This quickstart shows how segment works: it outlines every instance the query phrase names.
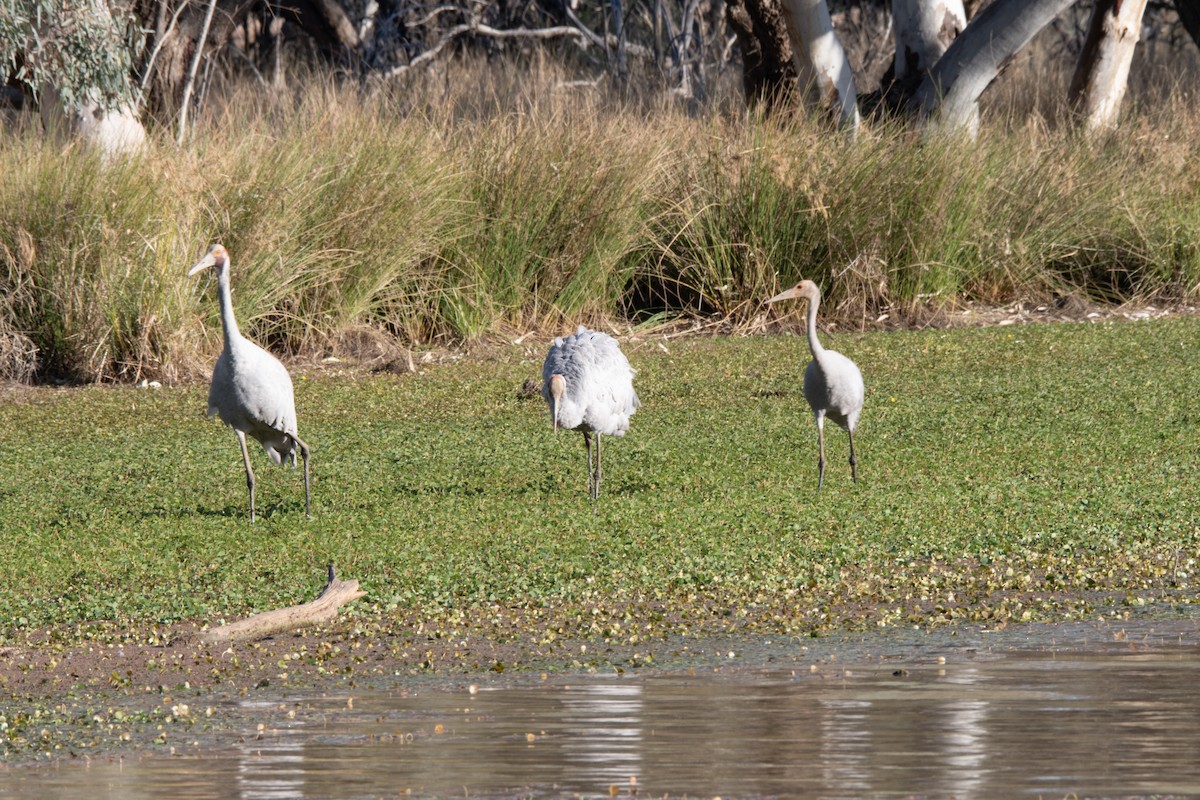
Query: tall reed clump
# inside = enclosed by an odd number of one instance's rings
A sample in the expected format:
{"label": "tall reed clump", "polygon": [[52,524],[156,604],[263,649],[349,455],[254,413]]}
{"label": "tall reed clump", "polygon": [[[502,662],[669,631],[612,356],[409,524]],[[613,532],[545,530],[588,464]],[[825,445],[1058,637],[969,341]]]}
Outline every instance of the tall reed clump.
{"label": "tall reed clump", "polygon": [[[175,192],[171,181],[139,160],[104,165],[96,153],[25,138],[9,142],[0,149],[0,169],[6,177],[0,184],[0,256],[4,263],[0,293],[1,333],[23,339],[28,345],[23,355],[37,360],[24,366],[76,381],[172,376],[190,349],[185,328],[191,305],[175,273],[186,246],[179,220],[187,218],[186,199]],[[0,371],[21,371],[11,364]]]}
{"label": "tall reed clump", "polygon": [[644,245],[653,190],[668,164],[662,139],[644,134],[636,120],[619,114],[598,114],[585,108],[578,114],[556,107],[536,116],[525,114],[498,117],[464,129],[452,136],[455,155],[462,165],[467,192],[462,202],[468,211],[461,227],[439,253],[447,273],[441,311],[447,327],[458,337],[471,338],[499,328],[561,327],[571,321],[610,316],[620,303],[636,254]]}
{"label": "tall reed clump", "polygon": [[784,126],[760,125],[714,131],[702,153],[679,172],[679,182],[663,200],[663,212],[656,222],[655,261],[641,277],[639,288],[653,309],[671,311],[683,308],[744,319],[760,312],[762,299],[805,276],[821,283],[837,316],[864,319],[891,307],[906,310],[932,299],[950,300],[989,280],[993,233],[986,215],[1000,175],[993,169],[1000,160],[989,151],[973,152],[952,142],[925,142],[899,126],[885,124],[855,142],[804,119]]}
{"label": "tall reed clump", "polygon": [[1180,146],[1163,147],[1165,134],[1146,136],[1158,144],[1085,138],[1068,132],[1048,132],[1038,125],[988,133],[978,141],[922,136],[899,125],[884,122],[854,141],[803,120],[788,125],[714,126],[703,144],[671,174],[653,229],[653,240],[628,298],[641,311],[712,313],[748,320],[761,311],[761,299],[805,276],[823,284],[833,319],[861,324],[885,313],[900,317],[968,300],[997,303],[1079,294],[1097,302],[1193,298],[1200,291],[1197,252],[1200,179],[1195,156]]}
{"label": "tall reed clump", "polygon": [[[420,119],[390,120],[332,90],[314,90],[298,105],[236,116],[233,126],[210,126],[195,145],[202,175],[196,196],[205,225],[198,238],[224,242],[234,258],[235,304],[241,321],[262,339],[294,352],[326,349],[359,327],[375,327],[414,341],[439,333],[438,313],[441,278],[436,254],[462,225],[461,180],[437,133]],[[210,306],[209,327],[216,330],[216,306]]]}
{"label": "tall reed clump", "polygon": [[652,226],[652,236],[627,298],[627,310],[639,316],[686,313],[744,318],[778,283],[778,275],[800,266],[824,261],[826,232],[818,190],[801,175],[807,156],[803,138],[788,139],[787,131],[768,126],[737,127],[716,119],[708,125],[688,131],[680,145],[678,164],[656,198],[657,211]]}
{"label": "tall reed clump", "polygon": [[464,122],[435,113],[393,117],[386,102],[375,108],[363,106],[354,95],[328,90],[308,95],[296,109],[270,109],[210,130],[197,142],[198,161],[205,164],[205,214],[238,261],[235,294],[239,315],[261,337],[293,351],[326,347],[348,333],[368,328],[394,334],[406,341],[465,340],[504,328],[559,327],[567,320],[610,315],[624,289],[632,252],[644,242],[645,201],[663,163],[661,140],[635,134],[633,122],[619,114],[597,114],[585,104],[573,109],[549,101],[517,113]]}
{"label": "tall reed clump", "polygon": [[1169,302],[1194,301],[1200,291],[1200,157],[1193,144],[1200,133],[1200,118],[1193,108],[1174,103],[1176,114],[1170,116],[1158,108],[1153,125],[1148,118],[1131,121],[1126,130],[1103,139],[1060,145],[1060,159],[1076,161],[1071,196],[1063,198],[1065,219],[1058,239],[1070,245],[1044,260],[1042,265],[1097,301],[1112,302],[1159,300]]}

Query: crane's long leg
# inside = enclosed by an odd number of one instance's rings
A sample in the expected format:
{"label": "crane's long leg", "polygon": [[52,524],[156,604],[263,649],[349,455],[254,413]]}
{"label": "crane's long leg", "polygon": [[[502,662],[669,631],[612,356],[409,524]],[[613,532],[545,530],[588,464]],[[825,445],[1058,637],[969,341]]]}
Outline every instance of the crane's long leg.
{"label": "crane's long leg", "polygon": [[295,443],[299,447],[303,463],[305,495],[305,508],[306,518],[311,518],[310,509],[310,479],[309,466],[310,448],[305,442],[297,437],[293,436]]}
{"label": "crane's long leg", "polygon": [[594,476],[592,456],[591,445],[591,434],[586,431],[582,432],[584,439],[585,445],[587,452],[587,460],[589,497],[592,497],[592,491]]}
{"label": "crane's long leg", "polygon": [[601,476],[602,470],[601,466],[602,462],[602,454],[601,449],[602,433],[596,432],[596,466],[594,478],[594,489],[592,499],[597,500],[600,492]]}
{"label": "crane's long leg", "polygon": [[819,459],[818,466],[819,470],[818,481],[818,493],[822,490],[823,484],[823,477],[826,463],[825,456],[824,430],[824,413],[818,413],[816,416],[816,422],[818,430],[819,448]]}
{"label": "crane's long leg", "polygon": [[243,457],[246,474],[246,480],[249,492],[250,502],[250,516],[251,522],[255,522],[255,480],[246,441],[246,437],[244,432],[237,430],[236,432]]}
{"label": "crane's long leg", "polygon": [[853,436],[853,431],[848,430],[850,452],[849,461],[852,471],[852,478],[855,484],[857,482],[857,460],[855,454]]}

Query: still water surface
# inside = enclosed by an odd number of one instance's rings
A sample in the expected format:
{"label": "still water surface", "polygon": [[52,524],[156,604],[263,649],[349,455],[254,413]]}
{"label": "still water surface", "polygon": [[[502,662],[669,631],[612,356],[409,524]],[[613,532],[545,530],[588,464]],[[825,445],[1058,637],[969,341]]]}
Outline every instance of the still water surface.
{"label": "still water surface", "polygon": [[1073,642],[996,647],[987,643],[922,646],[918,641],[881,652],[815,656],[796,649],[746,667],[718,661],[675,671],[555,676],[542,681],[453,686],[399,686],[344,695],[285,695],[268,701],[224,700],[251,719],[235,737],[173,757],[136,754],[0,771],[0,798],[239,798],[268,800],[341,797],[623,797],[1123,797],[1200,795],[1200,623],[1181,620],[1126,628],[1100,627]]}

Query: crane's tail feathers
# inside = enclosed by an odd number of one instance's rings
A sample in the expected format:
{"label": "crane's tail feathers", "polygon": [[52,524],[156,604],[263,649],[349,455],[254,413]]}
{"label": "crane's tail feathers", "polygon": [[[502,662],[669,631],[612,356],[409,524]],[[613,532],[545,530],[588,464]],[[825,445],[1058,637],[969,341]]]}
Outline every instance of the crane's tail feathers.
{"label": "crane's tail feathers", "polygon": [[297,463],[297,456],[298,450],[303,456],[306,469],[309,450],[309,446],[297,436],[293,434],[287,434],[288,451],[287,455],[290,460],[290,466],[295,467]]}
{"label": "crane's tail feathers", "polygon": [[281,439],[272,441],[262,441],[262,447],[275,465],[284,465],[286,461],[289,466],[295,466],[296,456],[295,452],[296,446],[294,439],[289,435],[284,435]]}

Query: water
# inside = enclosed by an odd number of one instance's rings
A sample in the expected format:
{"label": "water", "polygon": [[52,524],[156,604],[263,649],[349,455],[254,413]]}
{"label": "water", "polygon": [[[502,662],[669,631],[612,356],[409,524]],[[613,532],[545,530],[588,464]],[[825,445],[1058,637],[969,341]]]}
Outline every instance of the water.
{"label": "water", "polygon": [[225,701],[243,722],[239,730],[172,757],[135,754],[0,771],[0,798],[244,798],[248,800],[417,796],[448,797],[952,797],[1179,796],[1200,794],[1200,647],[1197,622],[1183,620],[1136,629],[1096,628],[1078,641],[996,647],[984,636],[968,644],[913,642],[822,655],[782,650],[773,663],[741,668],[716,660],[689,670],[564,677],[455,687],[421,685],[337,695],[290,695],[255,701]]}

